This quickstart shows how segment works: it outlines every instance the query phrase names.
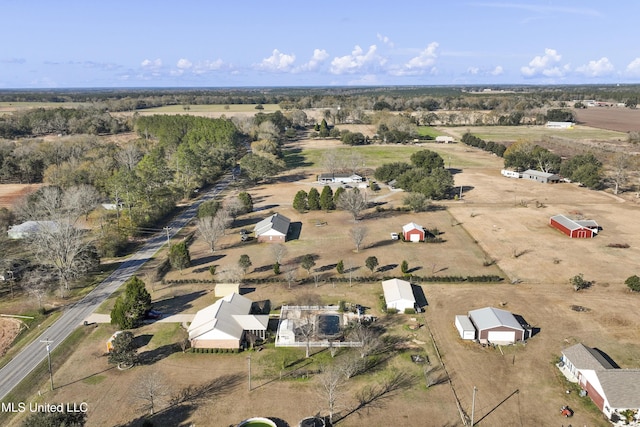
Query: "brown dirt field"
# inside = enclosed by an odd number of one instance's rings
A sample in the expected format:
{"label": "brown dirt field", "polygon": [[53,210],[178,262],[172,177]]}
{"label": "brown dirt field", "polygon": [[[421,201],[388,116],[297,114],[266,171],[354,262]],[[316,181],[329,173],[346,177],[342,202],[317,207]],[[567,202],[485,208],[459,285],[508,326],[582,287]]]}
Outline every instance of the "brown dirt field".
{"label": "brown dirt field", "polygon": [[[472,389],[477,386],[476,419],[487,425],[561,425],[560,406],[568,404],[576,410],[573,425],[606,426],[601,415],[588,409],[575,394],[565,395],[567,385],[553,364],[562,349],[580,341],[603,350],[624,368],[638,367],[637,298],[626,290],[623,280],[636,272],[640,248],[634,247],[640,235],[640,225],[635,222],[640,206],[602,192],[592,191],[569,184],[547,185],[500,177],[501,159],[459,144],[428,146],[462,168],[455,175],[456,185],[464,185],[463,200],[437,203],[448,208],[417,214],[390,212],[378,216],[370,209],[360,223],[370,228],[366,248],[355,254],[347,230],[354,224],[345,212],[297,212],[290,207],[296,190],[309,190],[317,170],[305,169],[285,172],[276,182],[246,189],[252,194],[257,211],[239,219],[214,255],[197,239],[190,248],[194,266],[182,272],[169,272],[167,279],[209,278],[208,265],[218,265],[218,279],[235,266],[241,253],[249,254],[253,263],[249,278],[270,277],[273,260],[268,244],[240,243],[239,228],[250,228],[273,209],[302,224],[299,238],[286,243],[289,252],[284,261],[293,265],[293,259],[307,253],[317,254],[316,268],[328,267],[317,288],[311,279],[288,288],[285,283],[248,285],[250,300],[270,299],[275,307],[309,293],[320,295],[326,302],[348,301],[364,304],[379,316],[380,272],[368,283],[347,284],[331,282],[335,263],[341,259],[358,267],[354,275],[369,275],[363,260],[372,255],[391,268],[387,274],[399,276],[399,263],[405,258],[418,276],[504,274],[508,280],[500,284],[426,284],[422,286],[429,303],[423,318],[428,326],[412,332],[402,326],[411,322],[410,316],[398,315],[389,319],[394,334],[416,342],[416,349],[437,361],[428,331],[432,332],[462,407],[470,414]],[[323,410],[312,381],[279,381],[273,348],[251,354],[255,390],[247,391],[247,354],[230,355],[166,353],[167,343],[176,342],[178,326],[154,324],[135,331],[147,339],[142,351],[159,356],[155,363],[123,372],[108,368],[103,345],[114,329],[109,326],[99,326],[55,375],[56,391],[43,397],[47,401],[86,401],[90,405],[89,425],[101,426],[127,422],[142,415],[127,395],[145,372],[160,371],[175,390],[186,386],[202,384],[225,375],[238,374],[239,382],[200,404],[167,411],[159,425],[229,425],[252,416],[273,416],[294,425],[303,417]],[[426,389],[416,384],[347,417],[340,425],[346,427],[405,424],[461,425],[452,390],[447,384]],[[522,316],[541,331],[524,345],[492,349],[459,340],[453,324],[454,316],[488,305],[502,307]],[[165,285],[154,283],[151,290],[154,301],[163,311],[191,313],[213,302],[213,285]],[[570,239],[547,225],[550,216],[559,213],[594,219],[604,228],[595,239]],[[443,231],[444,244],[412,244],[388,240],[389,233],[410,221]],[[344,411],[356,404],[354,392],[381,380],[379,371],[350,381]],[[402,194],[383,189],[374,196],[386,208],[401,205]],[[421,378],[422,372],[403,355],[391,359],[392,369],[403,370]],[[579,273],[595,283],[590,289],[575,293],[568,284],[569,277]],[[630,243],[630,249],[609,249],[608,243]],[[586,312],[572,311],[572,304],[588,308]],[[482,266],[486,259],[495,259],[497,265]],[[307,272],[298,268],[298,277],[306,280]],[[516,390],[520,391],[496,406]],[[327,225],[316,226],[316,220]]]}
{"label": "brown dirt field", "polygon": [[15,203],[23,197],[35,191],[43,185],[41,184],[0,184],[0,207],[10,208],[14,206]]}
{"label": "brown dirt field", "polygon": [[634,109],[614,107],[592,107],[584,109],[575,109],[574,111],[579,123],[592,127],[623,132],[636,131],[640,130],[640,109]]}
{"label": "brown dirt field", "polygon": [[0,317],[0,357],[2,357],[10,347],[16,337],[20,332],[22,326],[20,321],[12,318]]}

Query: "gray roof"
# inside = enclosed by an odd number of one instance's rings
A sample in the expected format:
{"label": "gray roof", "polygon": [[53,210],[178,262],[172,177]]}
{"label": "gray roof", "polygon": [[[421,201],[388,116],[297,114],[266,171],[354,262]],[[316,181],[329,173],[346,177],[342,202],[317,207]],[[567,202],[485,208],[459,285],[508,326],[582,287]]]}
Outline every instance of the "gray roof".
{"label": "gray roof", "polygon": [[257,237],[271,230],[274,230],[286,236],[287,235],[290,223],[290,219],[278,213],[276,213],[271,216],[259,222],[255,225],[254,230]]}
{"label": "gray roof", "polygon": [[455,316],[463,330],[466,331],[474,331],[475,333],[475,328],[469,319],[470,318],[466,315],[457,315]]}
{"label": "gray roof", "polygon": [[596,371],[614,369],[614,366],[599,352],[593,348],[590,348],[580,343],[561,351],[564,355],[571,363],[575,368],[583,370],[598,370]]}
{"label": "gray roof", "polygon": [[524,331],[524,329],[516,319],[513,314],[507,311],[491,307],[487,307],[485,308],[473,310],[469,312],[469,317],[473,322],[478,330],[482,330],[491,329],[497,327],[507,327],[512,329]]}
{"label": "gray roof", "polygon": [[640,369],[607,369],[596,373],[610,407],[621,409],[636,409],[640,408]]}
{"label": "gray roof", "polygon": [[536,176],[548,179],[553,178],[559,179],[559,176],[555,174],[530,169],[527,170],[522,173],[528,175],[532,176]]}
{"label": "gray roof", "polygon": [[584,220],[576,221],[569,218],[563,215],[555,215],[550,218],[570,230],[575,230],[583,228],[597,228],[598,224],[593,220]]}

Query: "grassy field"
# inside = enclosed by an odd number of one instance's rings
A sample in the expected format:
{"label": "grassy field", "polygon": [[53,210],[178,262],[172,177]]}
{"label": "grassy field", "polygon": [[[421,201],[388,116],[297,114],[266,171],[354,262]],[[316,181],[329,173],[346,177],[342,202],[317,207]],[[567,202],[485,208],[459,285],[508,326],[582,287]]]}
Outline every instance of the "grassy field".
{"label": "grassy field", "polygon": [[417,129],[419,135],[422,136],[429,136],[435,138],[435,137],[443,135],[443,132],[439,131],[436,129],[430,126],[418,126]]}
{"label": "grassy field", "polygon": [[564,138],[574,140],[593,140],[610,141],[627,140],[626,133],[577,125],[575,128],[562,130],[554,129],[549,129],[543,126],[484,126],[480,127],[472,126],[467,126],[455,128],[447,127],[445,131],[460,138],[464,133],[469,132],[478,137],[486,141],[503,142],[511,142],[522,139],[531,141],[542,140],[546,138]]}

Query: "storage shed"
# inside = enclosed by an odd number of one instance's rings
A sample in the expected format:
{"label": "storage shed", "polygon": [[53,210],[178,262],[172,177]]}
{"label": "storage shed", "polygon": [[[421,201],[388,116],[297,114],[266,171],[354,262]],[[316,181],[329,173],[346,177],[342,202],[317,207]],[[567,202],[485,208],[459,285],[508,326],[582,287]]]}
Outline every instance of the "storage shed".
{"label": "storage shed", "polygon": [[550,218],[550,226],[557,229],[571,238],[593,238],[598,232],[599,226],[595,220],[573,220],[563,215],[555,215]]}
{"label": "storage shed", "polygon": [[559,183],[561,180],[560,176],[550,173],[530,169],[522,172],[522,178],[525,179],[532,180],[537,182],[546,183]]}
{"label": "storage shed", "polygon": [[456,315],[454,324],[459,333],[460,337],[465,340],[474,340],[476,336],[476,330],[474,326],[469,319],[469,317],[465,315]]}
{"label": "storage shed", "polygon": [[387,308],[397,309],[399,312],[403,312],[407,309],[415,309],[416,302],[410,282],[397,279],[391,279],[382,282],[384,296]]}
{"label": "storage shed", "polygon": [[525,329],[518,321],[513,314],[508,311],[490,307],[469,311],[469,318],[477,330],[477,338],[482,342],[486,342],[498,344],[512,344],[518,341],[523,341],[525,338]]}
{"label": "storage shed", "polygon": [[423,227],[413,222],[403,225],[403,235],[405,241],[418,242],[424,241],[425,237],[425,232]]}

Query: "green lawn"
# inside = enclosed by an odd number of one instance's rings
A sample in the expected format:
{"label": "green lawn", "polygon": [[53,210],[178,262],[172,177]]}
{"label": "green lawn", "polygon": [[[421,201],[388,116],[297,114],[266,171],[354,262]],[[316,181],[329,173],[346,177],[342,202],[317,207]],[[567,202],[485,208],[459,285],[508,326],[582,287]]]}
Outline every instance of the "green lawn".
{"label": "green lawn", "polygon": [[142,112],[163,113],[203,113],[207,112],[212,113],[234,113],[245,112],[256,113],[260,112],[269,113],[281,110],[278,104],[263,104],[264,110],[257,110],[255,104],[230,104],[226,105],[220,104],[212,104],[210,105],[189,105],[188,110],[185,110],[185,105],[171,105],[153,108],[138,110]]}
{"label": "green lawn", "polygon": [[444,134],[442,133],[430,126],[417,126],[417,131],[420,136],[429,136],[435,139],[435,137],[442,135]]}

